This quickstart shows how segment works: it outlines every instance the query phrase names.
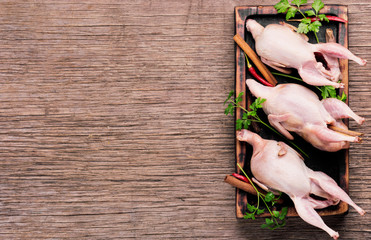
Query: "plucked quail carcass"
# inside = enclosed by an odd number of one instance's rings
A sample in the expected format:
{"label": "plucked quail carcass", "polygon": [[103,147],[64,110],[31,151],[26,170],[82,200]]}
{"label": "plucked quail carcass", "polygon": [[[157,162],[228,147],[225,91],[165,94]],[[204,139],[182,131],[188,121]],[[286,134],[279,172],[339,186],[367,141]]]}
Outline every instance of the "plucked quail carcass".
{"label": "plucked quail carcass", "polygon": [[[261,58],[262,62],[279,71],[287,73],[290,68],[296,68],[303,81],[311,85],[320,86],[329,85],[338,88],[344,85],[338,82],[340,75],[339,67],[337,63],[337,58],[350,59],[361,65],[365,65],[366,61],[354,55],[347,49],[339,44],[333,42],[327,43],[312,44],[306,41],[306,38],[301,34],[294,32],[293,29],[286,24],[281,25],[277,24],[270,24],[264,27],[252,19],[248,19],[246,23],[247,30],[251,32],[254,39],[256,51]],[[316,61],[316,54],[318,59],[320,58],[324,61]]]}
{"label": "plucked quail carcass", "polygon": [[[245,129],[237,133],[237,140],[247,142],[254,147],[250,166],[254,177],[253,181],[263,189],[269,191],[280,191],[286,193],[293,201],[298,214],[302,219],[310,224],[322,229],[335,239],[339,238],[339,234],[327,226],[322,219],[314,209],[321,209],[336,204],[341,200],[354,207],[359,214],[364,215],[365,211],[354,203],[346,193],[337,184],[333,179],[324,173],[319,171],[314,171],[307,167],[299,154],[289,146],[282,142],[263,139],[258,135]],[[314,198],[309,194],[313,194],[325,200],[319,200]]]}
{"label": "plucked quail carcass", "polygon": [[342,149],[349,148],[349,142],[359,142],[360,138],[356,136],[349,136],[329,129],[328,124],[347,129],[346,125],[342,123],[341,118],[353,118],[358,124],[362,124],[365,119],[355,114],[343,101],[333,98],[327,98],[321,101],[316,94],[307,88],[298,84],[280,84],[274,87],[268,87],[261,84],[252,79],[247,79],[246,83],[250,91],[254,96],[266,99],[266,101],[262,104],[264,112],[267,114],[270,124],[286,137],[292,141],[294,138],[289,131],[295,132],[318,149],[325,151],[334,152]]}

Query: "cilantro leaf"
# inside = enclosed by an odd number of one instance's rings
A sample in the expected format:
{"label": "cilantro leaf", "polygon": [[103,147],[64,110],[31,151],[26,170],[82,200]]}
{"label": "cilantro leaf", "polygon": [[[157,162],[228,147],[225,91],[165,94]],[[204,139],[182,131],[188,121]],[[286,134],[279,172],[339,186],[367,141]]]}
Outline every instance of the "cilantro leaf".
{"label": "cilantro leaf", "polygon": [[313,1],[312,7],[316,12],[318,14],[320,10],[324,7],[324,3],[320,0],[314,0],[314,3]]}
{"label": "cilantro leaf", "polygon": [[287,12],[286,15],[286,20],[288,20],[293,17],[294,17],[298,10],[298,9],[294,7],[290,7]]}
{"label": "cilantro leaf", "polygon": [[287,12],[286,11],[290,6],[291,8],[291,6],[288,1],[289,0],[281,0],[280,2],[275,5],[274,4],[274,8],[278,11],[276,12],[281,13]]}

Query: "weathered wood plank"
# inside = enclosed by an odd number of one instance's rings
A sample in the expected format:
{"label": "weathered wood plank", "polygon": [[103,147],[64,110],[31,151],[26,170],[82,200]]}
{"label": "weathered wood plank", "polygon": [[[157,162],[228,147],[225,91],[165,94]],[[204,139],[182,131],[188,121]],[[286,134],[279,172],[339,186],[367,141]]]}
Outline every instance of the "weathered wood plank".
{"label": "weathered wood plank", "polygon": [[[260,222],[236,221],[235,216],[235,189],[223,183],[224,175],[234,171],[234,134],[233,119],[224,116],[222,104],[228,92],[234,88],[234,6],[263,4],[272,5],[278,1],[199,1],[53,1],[1,1],[0,6],[0,170],[0,239],[112,239],[116,238],[183,239],[235,239],[239,238],[264,239],[322,239],[327,237],[325,233],[297,219],[290,220],[287,228],[270,233],[260,229]],[[349,162],[350,166],[349,184],[350,196],[370,213],[370,144],[367,137],[361,145],[352,145]],[[349,48],[370,61],[369,31],[367,25],[371,7],[368,0],[337,1],[329,0],[325,3],[349,5]],[[370,118],[369,91],[370,66],[360,67],[350,62],[350,106],[361,115]],[[370,239],[369,216],[360,217],[351,209],[347,216],[324,218],[329,225],[339,231],[343,239]],[[351,128],[368,133],[371,127],[367,120],[361,128],[350,122]]]}

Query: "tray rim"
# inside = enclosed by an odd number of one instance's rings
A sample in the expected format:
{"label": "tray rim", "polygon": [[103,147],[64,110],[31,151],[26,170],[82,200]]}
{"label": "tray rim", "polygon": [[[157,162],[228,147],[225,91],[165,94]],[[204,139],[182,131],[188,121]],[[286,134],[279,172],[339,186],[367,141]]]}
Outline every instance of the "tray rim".
{"label": "tray rim", "polygon": [[[248,17],[254,15],[277,15],[272,11],[276,11],[272,5],[260,6],[244,5],[246,6],[237,6],[234,8],[235,16],[235,34],[239,34],[244,39],[246,38],[245,33],[245,22]],[[246,67],[243,52],[239,47],[235,47],[235,66],[236,70],[235,81],[235,94],[237,95],[241,92],[246,92],[246,87],[244,79],[246,79]],[[327,4],[321,11],[321,13],[330,14],[340,17],[348,21],[348,7],[345,5]],[[347,203],[341,201],[337,206],[337,210],[323,209],[316,210],[320,214],[318,215],[324,216],[343,215],[348,213],[349,207]],[[240,169],[237,166],[237,162],[243,167],[245,163],[244,158],[246,151],[243,146],[244,144],[236,140],[235,141],[235,165],[236,173],[241,173]],[[349,193],[349,149],[345,149],[345,162],[344,175],[339,180],[340,184],[339,185],[345,192]],[[348,59],[339,59],[339,65],[343,77],[342,81],[345,86],[343,90],[348,95],[346,102],[348,105],[349,99]],[[339,23],[339,30],[337,42],[348,49],[348,23],[343,24]],[[243,190],[236,189],[236,218],[240,219],[243,218],[243,212],[240,206],[241,197],[240,192]],[[294,207],[290,207],[287,216],[290,217],[296,217],[298,215]],[[240,111],[236,111],[235,118],[237,119],[242,117],[242,110]],[[240,104],[246,108],[247,103],[245,98]],[[312,9],[310,5],[302,7],[302,9],[307,10]],[[253,14],[240,14],[249,9]],[[347,119],[344,124],[349,125]],[[266,217],[267,215],[262,214],[261,217]],[[247,203],[247,198],[242,202]]]}

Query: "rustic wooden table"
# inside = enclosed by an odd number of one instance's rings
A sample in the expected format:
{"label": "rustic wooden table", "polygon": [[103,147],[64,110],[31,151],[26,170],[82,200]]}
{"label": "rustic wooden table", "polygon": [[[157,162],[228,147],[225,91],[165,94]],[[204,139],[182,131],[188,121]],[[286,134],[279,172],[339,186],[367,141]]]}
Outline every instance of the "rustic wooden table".
{"label": "rustic wooden table", "polygon": [[[326,233],[305,223],[299,218],[290,218],[287,227],[272,232],[260,229],[261,220],[253,222],[235,219],[235,189],[223,182],[224,176],[235,171],[234,128],[233,118],[225,116],[223,102],[228,92],[234,88],[235,69],[234,20],[234,7],[244,5],[274,5],[276,0],[219,1],[203,0],[187,1],[55,1],[0,1],[0,122],[0,239],[112,239],[116,238],[163,239],[329,239]],[[370,82],[370,65],[363,68],[350,61],[350,107],[368,120],[360,127],[351,121],[350,128],[366,133],[363,144],[350,146],[350,197],[370,214],[361,217],[352,208],[347,216],[325,217],[325,222],[341,234],[341,239],[371,239],[371,167],[370,163],[371,145],[369,139],[371,129]],[[349,49],[371,62],[371,36],[369,28],[371,5],[369,0],[326,0],[325,4],[346,4],[349,8]]]}

